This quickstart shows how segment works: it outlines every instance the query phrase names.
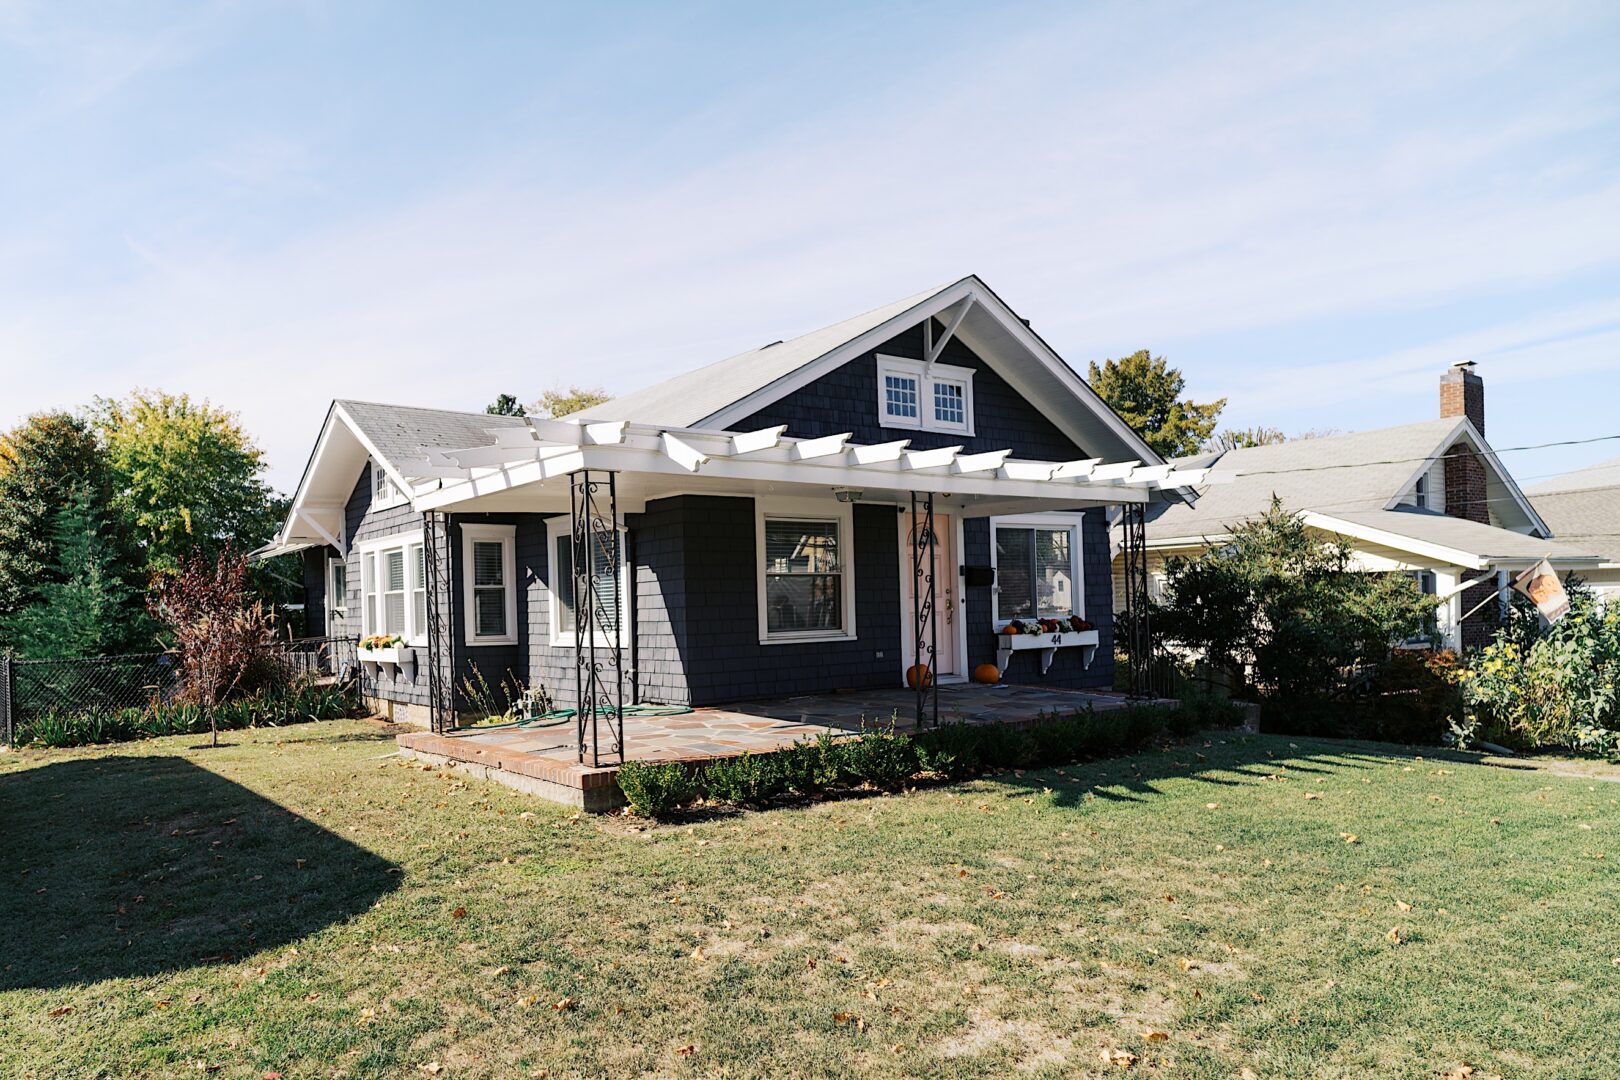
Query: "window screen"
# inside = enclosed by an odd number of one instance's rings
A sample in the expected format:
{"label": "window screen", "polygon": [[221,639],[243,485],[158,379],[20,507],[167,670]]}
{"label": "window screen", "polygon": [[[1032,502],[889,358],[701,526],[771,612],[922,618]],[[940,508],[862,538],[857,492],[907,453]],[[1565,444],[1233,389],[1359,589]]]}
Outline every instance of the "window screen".
{"label": "window screen", "polygon": [[474,540],[472,544],[473,608],[474,637],[505,637],[508,632],[507,622],[504,542]]}
{"label": "window screen", "polygon": [[802,633],[836,631],[843,628],[843,584],[838,522],[767,518],[764,525],[765,551],[766,624],[768,633]]}

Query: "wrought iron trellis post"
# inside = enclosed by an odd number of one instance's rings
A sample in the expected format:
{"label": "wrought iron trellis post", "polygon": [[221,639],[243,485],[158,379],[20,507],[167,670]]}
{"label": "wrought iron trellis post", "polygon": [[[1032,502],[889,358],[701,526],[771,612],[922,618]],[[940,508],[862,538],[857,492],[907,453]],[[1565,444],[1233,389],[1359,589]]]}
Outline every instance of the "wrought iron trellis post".
{"label": "wrought iron trellis post", "polygon": [[429,510],[423,514],[425,579],[427,602],[427,637],[430,728],[440,734],[453,730],[457,724],[454,646],[450,519],[447,513]]}
{"label": "wrought iron trellis post", "polygon": [[[623,715],[624,677],[622,626],[625,605],[620,595],[621,541],[618,525],[616,473],[609,471],[604,478],[585,469],[570,475],[570,495],[575,623],[576,685],[576,715],[579,761],[586,764],[589,745],[591,767],[624,763]],[[604,752],[600,728],[606,720],[608,741]]]}
{"label": "wrought iron trellis post", "polygon": [[919,506],[918,493],[912,491],[910,540],[913,571],[913,626],[914,632],[913,665],[907,681],[914,681],[916,697],[916,725],[921,730],[926,716],[932,726],[938,726],[938,680],[935,669],[937,637],[935,562],[937,538],[935,533],[934,496],[930,491]]}
{"label": "wrought iron trellis post", "polygon": [[3,734],[5,746],[15,746],[15,740],[13,706],[13,688],[14,670],[12,657],[9,652],[0,651],[0,730]]}
{"label": "wrought iron trellis post", "polygon": [[1153,696],[1155,682],[1153,644],[1150,621],[1150,601],[1146,541],[1146,505],[1139,502],[1122,506],[1122,548],[1124,568],[1125,604],[1124,632],[1128,671],[1128,692],[1133,697]]}

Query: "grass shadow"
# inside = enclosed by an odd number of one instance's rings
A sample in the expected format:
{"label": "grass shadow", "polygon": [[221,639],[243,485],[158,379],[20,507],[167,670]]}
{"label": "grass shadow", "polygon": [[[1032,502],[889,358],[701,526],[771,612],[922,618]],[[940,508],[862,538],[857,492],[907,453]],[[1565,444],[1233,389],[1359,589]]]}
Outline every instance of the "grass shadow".
{"label": "grass shadow", "polygon": [[6,831],[0,852],[0,990],[24,987],[53,988],[119,977],[151,975],[227,960],[290,942],[364,911],[399,883],[398,867],[246,788],[176,756],[141,756],[65,761],[10,774],[0,781],[0,819]]}

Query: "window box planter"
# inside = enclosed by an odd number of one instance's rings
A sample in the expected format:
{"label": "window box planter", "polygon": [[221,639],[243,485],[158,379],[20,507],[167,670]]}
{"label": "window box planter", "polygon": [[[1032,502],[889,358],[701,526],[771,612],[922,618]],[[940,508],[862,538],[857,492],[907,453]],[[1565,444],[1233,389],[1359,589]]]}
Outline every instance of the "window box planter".
{"label": "window box planter", "polygon": [[1014,653],[1029,650],[1041,650],[1041,675],[1047,674],[1058,650],[1066,648],[1082,648],[1081,662],[1087,669],[1091,666],[1099,640],[1098,630],[1092,630],[1031,634],[1025,633],[1013,634],[997,633],[997,666],[1003,676]]}
{"label": "window box planter", "polygon": [[357,650],[357,658],[371,675],[376,676],[381,668],[387,667],[391,673],[404,670],[408,678],[413,677],[416,665],[416,649],[407,646],[398,645],[385,647],[362,647]]}

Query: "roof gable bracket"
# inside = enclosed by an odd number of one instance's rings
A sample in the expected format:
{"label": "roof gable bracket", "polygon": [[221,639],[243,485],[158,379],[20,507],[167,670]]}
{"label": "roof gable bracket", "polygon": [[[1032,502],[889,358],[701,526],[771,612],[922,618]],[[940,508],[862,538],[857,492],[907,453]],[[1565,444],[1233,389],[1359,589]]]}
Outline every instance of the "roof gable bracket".
{"label": "roof gable bracket", "polygon": [[933,340],[933,315],[928,316],[923,322],[925,362],[930,368],[937,362],[944,349],[953,338],[976,301],[976,294],[970,291],[960,303],[944,333],[937,342]]}

